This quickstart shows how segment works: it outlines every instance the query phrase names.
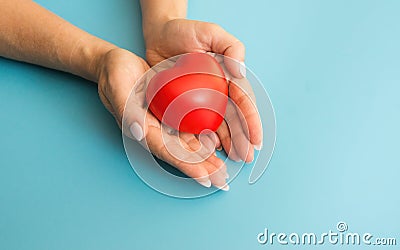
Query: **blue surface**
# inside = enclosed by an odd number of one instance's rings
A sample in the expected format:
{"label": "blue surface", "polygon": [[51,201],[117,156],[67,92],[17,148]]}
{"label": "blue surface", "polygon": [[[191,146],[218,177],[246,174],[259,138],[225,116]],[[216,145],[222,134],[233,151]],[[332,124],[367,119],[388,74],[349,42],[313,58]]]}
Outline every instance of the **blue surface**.
{"label": "blue surface", "polygon": [[[218,23],[241,39],[247,46],[246,63],[264,83],[274,104],[277,120],[277,142],[274,156],[264,176],[254,185],[248,185],[249,169],[244,169],[232,184],[231,191],[193,200],[183,200],[166,197],[150,189],[133,172],[124,153],[120,131],[99,100],[95,85],[71,75],[0,58],[0,211],[0,249],[220,249],[265,249],[272,246],[258,244],[256,235],[266,228],[275,232],[324,232],[335,228],[338,221],[345,221],[353,232],[370,232],[377,236],[397,238],[397,247],[379,247],[379,249],[396,249],[400,243],[399,209],[400,203],[399,188],[400,94],[400,2],[395,0],[377,1],[207,1],[190,1],[189,17]],[[138,2],[129,0],[105,1],[54,1],[40,0],[41,4],[83,29],[142,55],[144,50],[140,27],[140,12]],[[305,247],[273,245],[273,249],[286,248],[301,249]],[[351,248],[326,244],[320,248]]]}

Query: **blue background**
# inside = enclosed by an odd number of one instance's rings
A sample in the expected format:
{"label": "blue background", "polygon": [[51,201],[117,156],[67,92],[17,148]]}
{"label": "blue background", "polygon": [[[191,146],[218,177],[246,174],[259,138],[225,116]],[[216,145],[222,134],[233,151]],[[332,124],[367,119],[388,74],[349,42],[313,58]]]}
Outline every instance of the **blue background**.
{"label": "blue background", "polygon": [[[103,107],[97,95],[96,85],[71,75],[0,58],[0,249],[259,249],[273,247],[258,245],[256,236],[266,228],[274,232],[324,232],[335,229],[337,221],[346,221],[351,232],[369,232],[379,237],[396,237],[399,245],[400,166],[399,161],[400,115],[400,2],[395,0],[375,1],[313,1],[216,1],[208,0],[189,2],[189,18],[216,22],[245,42],[247,50],[246,63],[264,83],[274,105],[277,121],[277,142],[274,156],[264,176],[254,185],[248,185],[249,168],[243,170],[231,186],[231,190],[196,200],[173,199],[160,194],[147,187],[133,172],[125,155],[120,132],[112,117]],[[139,3],[132,0],[116,0],[56,1],[40,0],[39,3],[81,28],[143,56],[144,46],[141,30]],[[347,248],[325,244],[324,248]],[[292,247],[275,245],[274,249]]]}

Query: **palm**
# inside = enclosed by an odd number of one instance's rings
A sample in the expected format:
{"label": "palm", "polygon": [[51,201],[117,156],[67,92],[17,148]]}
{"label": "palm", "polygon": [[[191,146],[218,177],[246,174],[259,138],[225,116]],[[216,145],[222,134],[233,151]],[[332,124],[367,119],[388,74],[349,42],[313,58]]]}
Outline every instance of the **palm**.
{"label": "palm", "polygon": [[[234,107],[227,115],[228,121],[223,123],[217,132],[225,151],[228,152],[230,158],[238,161],[243,160],[248,162],[253,160],[253,145],[261,146],[262,140],[262,132],[261,123],[255,105],[251,87],[249,83],[239,80],[244,77],[241,69],[243,68],[237,61],[244,61],[244,46],[240,41],[215,24],[181,19],[176,19],[167,22],[161,26],[158,32],[155,32],[150,38],[146,39],[146,56],[150,65],[154,65],[168,58],[181,54],[193,52],[214,52],[227,56],[223,60],[226,67],[226,71],[234,81],[230,81],[229,95],[239,112],[236,112]],[[240,114],[239,113],[246,119],[239,119]],[[239,85],[233,82],[241,82]],[[233,138],[231,134],[236,134]],[[242,122],[242,126],[238,125]]]}
{"label": "palm", "polygon": [[146,57],[148,62],[152,66],[168,58],[181,54],[193,52],[205,52],[210,51],[209,40],[210,38],[207,31],[211,27],[218,28],[215,25],[207,23],[201,23],[194,21],[183,19],[175,19],[165,23],[161,31],[147,43]]}
{"label": "palm", "polygon": [[114,116],[119,126],[121,127],[121,125],[125,103],[129,96],[129,94],[135,83],[149,68],[147,64],[144,60],[128,51],[120,49],[110,51],[105,57],[98,86],[99,95],[104,105]]}
{"label": "palm", "polygon": [[164,126],[147,110],[145,100],[146,80],[152,74],[143,74],[150,68],[145,61],[128,51],[120,49],[118,49],[109,53],[104,60],[104,62],[99,83],[99,94],[101,99],[106,107],[113,115],[122,129],[124,134],[132,138],[134,137],[130,129],[133,123],[138,122],[145,129],[144,138],[141,142],[143,146],[159,158],[169,163],[196,180],[207,186],[212,184],[218,187],[225,186],[226,168],[222,160],[213,155],[210,147],[199,150],[201,144],[198,138],[193,135],[184,133],[178,134],[173,134],[166,130]]}

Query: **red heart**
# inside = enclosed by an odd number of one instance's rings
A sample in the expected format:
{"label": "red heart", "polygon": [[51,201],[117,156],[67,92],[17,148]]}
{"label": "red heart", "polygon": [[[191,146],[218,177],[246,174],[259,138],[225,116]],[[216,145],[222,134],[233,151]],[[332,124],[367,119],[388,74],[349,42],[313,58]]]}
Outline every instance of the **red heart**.
{"label": "red heart", "polygon": [[216,131],[222,122],[226,108],[228,99],[228,85],[223,70],[214,57],[204,53],[189,53],[181,56],[172,68],[157,73],[150,81],[147,88],[146,96],[146,100],[152,113],[161,121],[165,124],[180,131],[198,134],[207,129]]}

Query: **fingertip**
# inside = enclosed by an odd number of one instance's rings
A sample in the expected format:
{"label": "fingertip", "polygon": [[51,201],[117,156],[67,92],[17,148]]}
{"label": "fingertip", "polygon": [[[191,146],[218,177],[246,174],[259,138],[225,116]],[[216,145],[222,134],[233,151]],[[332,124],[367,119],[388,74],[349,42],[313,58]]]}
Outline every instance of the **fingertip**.
{"label": "fingertip", "polygon": [[245,47],[244,45],[241,41],[237,40],[233,42],[225,52],[224,55],[225,56],[224,61],[225,64],[230,73],[236,78],[240,79],[246,77],[246,67],[244,62],[245,60]]}
{"label": "fingertip", "polygon": [[229,186],[226,181],[226,179],[227,179],[225,174],[223,175],[220,174],[217,176],[214,175],[211,179],[213,186],[214,186],[219,189],[226,191],[230,190],[229,189]]}
{"label": "fingertip", "polygon": [[221,142],[217,134],[215,133],[217,132],[213,132],[212,135],[212,139],[214,140],[215,146],[216,149],[221,148],[222,144],[221,146]]}
{"label": "fingertip", "polygon": [[229,172],[225,172],[225,179],[229,179],[230,177],[228,173]]}
{"label": "fingertip", "polygon": [[252,162],[254,159],[254,147],[253,145],[249,145],[248,151],[246,157],[245,162],[248,163]]}
{"label": "fingertip", "polygon": [[216,149],[220,151],[220,150],[224,149],[227,154],[231,151],[232,142],[231,141],[230,132],[227,124],[225,120],[224,120],[216,132],[217,135],[220,142],[220,147]]}
{"label": "fingertip", "polygon": [[219,185],[221,186],[215,185],[215,187],[226,192],[230,190],[230,186],[226,183],[223,185]]}
{"label": "fingertip", "polygon": [[207,188],[210,188],[211,186],[211,182],[209,178],[207,179],[195,179],[199,184]]}
{"label": "fingertip", "polygon": [[201,144],[207,148],[207,150],[212,151],[214,151],[218,146],[219,139],[217,139],[217,137],[214,133],[206,134],[201,133],[198,137]]}
{"label": "fingertip", "polygon": [[211,182],[210,176],[205,168],[198,166],[199,167],[190,166],[186,166],[188,167],[184,167],[178,168],[187,175],[192,178],[201,185],[208,188],[211,187],[212,183]]}
{"label": "fingertip", "polygon": [[246,70],[245,65],[243,61],[238,61],[237,59],[229,57],[229,56],[225,54],[226,58],[225,56],[224,62],[227,69],[235,78],[241,79],[245,77],[246,75]]}
{"label": "fingertip", "polygon": [[258,150],[256,151],[261,151],[263,144],[262,142],[256,145],[254,145],[254,149]]}
{"label": "fingertip", "polygon": [[236,162],[240,162],[241,160],[233,146],[232,145],[228,154],[228,157],[232,160]]}
{"label": "fingertip", "polygon": [[249,134],[251,144],[253,145],[256,150],[261,150],[263,146],[263,137],[262,126],[257,124],[256,126],[252,126],[249,130]]}
{"label": "fingertip", "polygon": [[136,141],[141,141],[144,137],[144,132],[142,126],[140,126],[140,124],[136,122],[133,122],[129,128],[132,135],[134,139],[138,140]]}
{"label": "fingertip", "polygon": [[230,190],[230,186],[227,184],[221,188],[220,189],[227,192],[228,191]]}

